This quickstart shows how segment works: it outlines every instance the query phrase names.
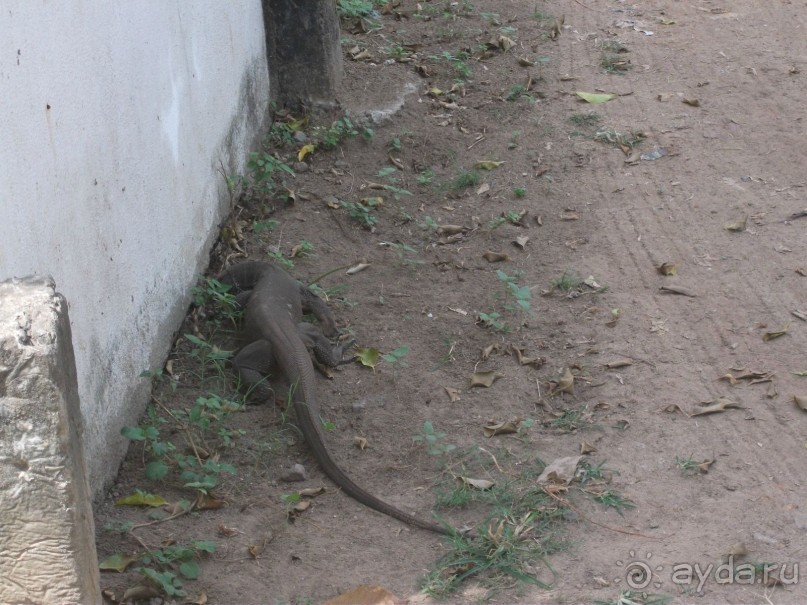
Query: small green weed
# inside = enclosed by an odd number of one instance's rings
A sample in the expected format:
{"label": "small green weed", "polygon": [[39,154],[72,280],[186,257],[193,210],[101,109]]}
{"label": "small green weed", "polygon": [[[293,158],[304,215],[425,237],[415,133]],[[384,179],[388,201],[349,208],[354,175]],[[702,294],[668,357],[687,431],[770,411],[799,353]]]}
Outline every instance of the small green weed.
{"label": "small green weed", "polygon": [[496,312],[487,313],[481,312],[478,315],[478,322],[484,327],[492,330],[495,332],[505,333],[510,331],[509,326],[503,321],[502,316]]}
{"label": "small green weed", "polygon": [[477,185],[481,180],[481,174],[476,170],[469,170],[461,169],[455,178],[451,182],[450,187],[454,190],[459,190]]}
{"label": "small green weed", "polygon": [[531,289],[527,286],[519,286],[517,282],[517,276],[508,276],[503,270],[497,270],[496,274],[499,280],[504,283],[506,292],[504,295],[516,305],[505,304],[505,309],[509,311],[516,310],[531,315]]}
{"label": "small green weed", "polygon": [[628,49],[622,42],[617,39],[605,41],[599,45],[600,50],[604,52],[615,53],[627,53]]}
{"label": "small green weed", "polygon": [[624,498],[612,489],[607,489],[602,492],[594,496],[595,501],[608,507],[614,508],[621,514],[624,509],[631,508],[635,508],[635,504],[629,500]]}
{"label": "small green weed", "polygon": [[460,51],[456,53],[452,53],[448,51],[445,51],[439,55],[430,55],[429,58],[434,61],[438,61],[442,60],[448,62],[452,67],[455,73],[461,80],[467,80],[472,74],[472,70],[466,62],[471,56],[465,51]]}
{"label": "small green weed", "polygon": [[425,261],[412,257],[417,254],[417,251],[407,244],[386,242],[385,243],[396,255],[401,264],[412,269],[418,266],[425,264]]}
{"label": "small green weed", "polygon": [[[197,375],[200,381],[206,380],[209,376],[209,371],[213,369],[214,377],[221,380],[224,374],[224,366],[226,361],[232,356],[232,352],[224,351],[207,341],[199,337],[192,334],[185,334],[184,338],[190,342],[193,346],[189,354],[189,357],[199,362],[200,370]],[[144,372],[140,377],[151,377],[150,372]]]}
{"label": "small green weed", "polygon": [[703,471],[701,469],[708,464],[694,459],[692,454],[687,458],[676,456],[674,460],[675,465],[677,466],[683,475],[692,475],[699,474]]}
{"label": "small green weed", "polygon": [[532,14],[532,18],[541,21],[551,21],[556,18],[550,13],[543,12],[536,9]]}
{"label": "small green weed", "polygon": [[518,490],[519,485],[529,481],[515,481],[487,490],[478,490],[458,485],[451,492],[440,495],[441,505],[446,508],[461,508],[474,501],[488,502],[494,510],[477,537],[471,538],[458,535],[450,537],[449,552],[437,561],[434,568],[421,583],[423,591],[435,598],[444,597],[453,592],[466,580],[474,579],[492,592],[514,582],[549,588],[550,584],[536,575],[535,567],[540,564],[548,571],[546,580],[551,580],[554,574],[545,557],[562,549],[566,544],[557,538],[557,524],[565,518],[566,512],[559,502],[539,489]]}
{"label": "small green weed", "polygon": [[529,94],[529,92],[525,86],[521,84],[516,84],[511,87],[506,94],[505,99],[508,102],[514,102],[523,99],[531,101],[535,100],[533,96]]}
{"label": "small green weed", "polygon": [[553,289],[557,289],[568,292],[582,285],[584,280],[578,276],[571,270],[567,270],[561,277],[552,280],[551,285]]}
{"label": "small green weed", "polygon": [[294,266],[294,262],[289,258],[285,256],[282,252],[278,251],[272,251],[267,253],[267,257],[275,264],[281,267],[287,271],[291,270]]}
{"label": "small green weed", "polygon": [[479,15],[481,18],[489,22],[490,25],[496,26],[500,26],[501,22],[500,17],[498,13],[488,12],[480,12]]}
{"label": "small green weed", "polygon": [[301,240],[292,250],[292,256],[297,257],[307,257],[314,256],[314,252],[315,248],[314,244],[306,240]]}
{"label": "small green weed", "polygon": [[516,226],[523,226],[521,222],[523,218],[523,214],[515,211],[510,210],[497,217],[492,218],[487,225],[488,230],[493,231],[505,223],[509,223]]}
{"label": "small green weed", "polygon": [[194,304],[198,307],[203,307],[209,305],[214,305],[219,313],[212,319],[216,325],[220,325],[219,315],[223,316],[234,327],[243,315],[243,311],[239,306],[234,295],[230,293],[231,287],[216,280],[210,277],[202,277],[199,284],[192,289]]}
{"label": "small green weed", "polygon": [[266,152],[252,152],[247,163],[247,168],[251,172],[253,180],[258,187],[270,192],[276,187],[275,181],[279,175],[284,174],[294,176],[294,171],[280,158],[277,155]]}
{"label": "small green weed", "polygon": [[387,147],[387,150],[390,152],[400,153],[403,147],[401,141],[399,137],[393,137]]}
{"label": "small green weed", "polygon": [[442,355],[438,361],[439,367],[452,363],[456,360],[454,352],[456,347],[457,343],[456,341],[449,338],[444,338],[442,341],[447,350],[445,354]]}
{"label": "small green weed", "polygon": [[209,452],[215,449],[217,442],[220,447],[228,447],[235,433],[224,426],[223,420],[233,410],[240,409],[241,405],[212,394],[208,397],[199,397],[189,410],[173,410],[170,415],[171,423],[157,414],[154,407],[150,406],[147,411],[147,421],[135,427],[126,426],[120,431],[123,436],[133,441],[143,442],[145,450],[151,459],[145,466],[145,474],[148,479],[156,481],[164,480],[172,471],[177,472],[184,487],[206,493],[218,484],[218,477],[223,473],[236,474],[233,465],[216,462],[216,457],[201,458],[196,453],[187,455],[185,447],[179,449],[172,441],[162,438],[161,427],[167,427],[170,434],[178,430],[187,442],[188,450],[196,452],[200,444]]}
{"label": "small green weed", "polygon": [[612,476],[620,474],[616,471],[605,468],[605,461],[599,463],[595,465],[588,461],[583,461],[578,465],[577,474],[577,478],[583,486],[591,482],[606,482],[610,481]]}
{"label": "small green weed", "polygon": [[516,187],[513,189],[513,193],[516,198],[522,198],[526,196],[527,190],[526,188],[522,187]]}
{"label": "small green weed", "polygon": [[593,128],[593,127],[597,126],[602,119],[601,115],[595,112],[590,112],[588,113],[576,113],[571,115],[568,119],[568,121],[576,126],[581,127]]}
{"label": "small green weed", "polygon": [[456,449],[456,445],[441,442],[447,433],[435,431],[432,422],[427,420],[423,423],[422,433],[414,436],[412,441],[424,443],[427,449],[427,453],[431,456],[439,457],[447,454]]}
{"label": "small green weed", "polygon": [[393,372],[393,381],[394,381],[396,369],[398,367],[408,367],[408,364],[405,359],[409,352],[409,346],[404,345],[388,353],[380,355],[382,360],[391,365]]}
{"label": "small green weed", "polygon": [[399,44],[393,44],[384,49],[385,54],[393,58],[398,60],[407,58],[413,54],[404,47]]}
{"label": "small green weed", "polygon": [[632,66],[629,59],[627,59],[620,55],[609,53],[604,53],[601,59],[600,66],[609,73],[616,73],[620,74],[629,70]]}
{"label": "small green weed", "polygon": [[364,204],[350,201],[344,201],[340,200],[339,204],[348,211],[349,216],[357,222],[364,228],[371,231],[378,222],[378,218],[373,213],[374,208],[379,204],[370,202]]}
{"label": "small green weed", "polygon": [[272,125],[269,135],[270,142],[274,145],[281,148],[293,146],[295,142],[294,137],[294,131],[287,122],[275,121]]}
{"label": "small green weed", "polygon": [[426,168],[419,173],[416,178],[418,185],[426,185],[431,184],[435,176],[434,170],[431,168]]}
{"label": "small green weed", "polygon": [[254,233],[259,234],[270,232],[277,228],[280,223],[278,220],[272,219],[266,219],[264,220],[255,221],[252,225],[252,229]]}
{"label": "small green weed", "polygon": [[373,134],[372,129],[366,128],[360,132],[359,127],[347,116],[343,116],[332,123],[330,127],[317,127],[313,129],[312,133],[314,137],[321,141],[322,146],[326,149],[333,149],[337,147],[345,140],[354,138],[362,134],[366,138],[372,138]]}
{"label": "small green weed", "polygon": [[183,588],[181,582],[173,571],[178,571],[182,578],[190,580],[198,579],[200,570],[197,558],[214,553],[216,549],[215,542],[207,540],[194,540],[188,546],[176,545],[166,546],[162,548],[150,550],[140,558],[144,566],[138,568],[138,572],[157,586],[160,591],[167,596],[186,596],[187,592]]}
{"label": "small green weed", "polygon": [[340,18],[350,20],[350,19],[367,18],[371,17],[375,8],[374,3],[369,0],[337,0],[337,12]]}
{"label": "small green weed", "polygon": [[567,409],[562,412],[561,415],[551,421],[549,426],[554,429],[559,431],[570,432],[578,429],[590,422],[583,417],[583,413],[579,410],[573,409]]}
{"label": "small green weed", "polygon": [[627,147],[632,150],[638,144],[646,138],[644,133],[630,131],[626,133],[617,131],[612,129],[608,129],[597,132],[594,136],[594,141],[602,142],[619,147]]}
{"label": "small green weed", "polygon": [[423,220],[417,223],[419,228],[424,229],[436,230],[439,228],[439,224],[430,216],[423,216]]}

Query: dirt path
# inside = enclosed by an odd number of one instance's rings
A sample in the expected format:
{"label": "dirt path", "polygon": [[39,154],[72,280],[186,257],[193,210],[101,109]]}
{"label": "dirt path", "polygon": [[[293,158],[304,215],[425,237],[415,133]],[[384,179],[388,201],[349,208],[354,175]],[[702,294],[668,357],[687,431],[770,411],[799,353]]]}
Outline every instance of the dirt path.
{"label": "dirt path", "polygon": [[[307,158],[309,169],[287,184],[300,194],[296,203],[273,214],[281,228],[249,236],[242,246],[256,259],[278,246],[285,254],[302,239],[314,243],[316,256],[296,260],[293,275],[308,279],[361,258],[372,267],[351,277],[338,273],[324,279],[323,288],[346,284],[348,304],[333,308],[361,345],[387,352],[408,345],[405,368],[349,366],[322,386],[323,414],[333,424],[328,447],[361,486],[426,519],[436,500],[471,463],[469,458],[431,456],[413,439],[427,420],[446,435],[442,441],[498,460],[479,477],[503,483],[533,463],[579,454],[582,441],[596,448],[586,458],[611,470],[608,488],[627,505],[606,507],[581,489],[570,489],[561,547],[547,558],[555,576],[536,560],[531,569],[553,585],[549,590],[499,580],[493,585],[496,602],[547,603],[615,602],[639,563],[653,572],[646,591],[673,596],[676,603],[804,603],[804,584],[717,582],[714,570],[733,551],[736,565],[785,564],[784,581],[807,556],[806,415],[793,404],[793,395],[807,395],[807,379],[793,373],[807,369],[807,324],[791,312],[807,312],[807,218],[787,218],[807,208],[805,76],[807,72],[807,2],[745,0],[635,3],[585,0],[570,2],[478,2],[463,15],[461,4],[422,3],[431,20],[417,18],[414,3],[404,1],[400,18],[384,14],[381,31],[349,35],[376,63],[349,62],[345,98],[382,105],[412,81],[416,87],[401,110],[366,142],[356,140]],[[361,584],[377,584],[414,603],[428,602],[417,586],[449,546],[438,538],[372,512],[334,490],[278,415],[265,406],[249,408],[240,421],[249,432],[228,455],[240,471],[223,495],[229,506],[158,526],[144,540],[216,537],[218,549],[189,593],[206,593],[209,603],[315,603]],[[329,487],[294,524],[288,524],[280,496],[297,488],[277,480],[296,461],[305,464],[311,478],[301,487]],[[345,209],[330,208],[328,195],[351,202],[380,194],[368,182],[392,183],[412,196],[385,190],[373,232],[362,229]],[[464,62],[472,71],[453,99],[428,89],[449,90],[462,68],[444,56],[503,36],[516,46]],[[142,477],[142,452],[131,452],[112,497],[140,489],[166,490]],[[532,291],[531,316],[506,309],[498,268]],[[100,528],[129,514],[109,502],[99,509],[99,548],[103,556],[131,547]],[[518,345],[546,361],[541,367],[522,366],[503,352],[480,362],[480,350],[493,343]],[[663,149],[660,159],[625,162],[633,153],[608,142],[616,133],[647,135],[635,148],[640,155]],[[480,504],[437,512],[451,523],[477,525],[488,511]],[[450,184],[480,160],[505,161],[468,188]],[[484,438],[484,423],[530,418],[519,435]],[[472,579],[445,602],[475,602],[491,587]],[[702,402],[728,398],[737,406],[713,415],[687,416]],[[474,370],[496,370],[501,377],[489,389],[467,387]],[[478,315],[498,312],[510,331],[500,333],[476,324]],[[617,98],[595,107],[579,100],[575,91],[618,93]],[[455,224],[472,230],[453,242],[429,226]],[[772,375],[771,381],[719,380],[746,370]],[[575,375],[574,395],[556,392],[566,367]],[[134,576],[104,576],[107,587],[121,592]],[[606,291],[562,280],[563,276],[593,277]],[[685,461],[714,461],[705,472],[681,469]],[[482,258],[487,250],[508,254],[510,261],[492,264]],[[495,217],[524,210],[523,227]],[[557,40],[549,39],[553,23],[563,13],[566,21]],[[353,447],[356,434],[369,439],[368,451]],[[686,581],[686,565],[709,577]],[[661,263],[674,263],[676,275],[660,275]],[[403,171],[388,171],[390,155],[400,160]],[[787,326],[787,334],[767,341],[762,336]],[[460,401],[451,402],[444,387],[458,388]],[[530,237],[523,250],[510,243],[518,236]],[[694,297],[660,290],[661,286],[683,289]],[[219,536],[221,526],[237,529],[230,537]],[[416,73],[413,65],[425,65],[428,77]],[[725,228],[748,219],[740,232]],[[618,359],[632,364],[609,368]]]}

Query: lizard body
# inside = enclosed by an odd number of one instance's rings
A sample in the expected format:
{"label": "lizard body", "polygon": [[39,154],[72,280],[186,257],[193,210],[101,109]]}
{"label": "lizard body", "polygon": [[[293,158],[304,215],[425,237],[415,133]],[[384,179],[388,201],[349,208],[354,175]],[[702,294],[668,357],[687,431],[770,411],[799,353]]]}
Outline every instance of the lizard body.
{"label": "lizard body", "polygon": [[236,293],[252,290],[248,297],[239,295],[245,307],[245,329],[248,345],[243,350],[251,357],[261,353],[261,348],[274,357],[274,361],[290,383],[293,403],[300,429],[316,460],[327,476],[347,494],[366,506],[411,525],[445,535],[452,534],[450,530],[434,523],[419,519],[379,499],[354,483],[333,460],[324,443],[320,427],[319,406],[316,398],[314,367],[304,340],[306,329],[300,329],[303,307],[311,311],[319,321],[325,335],[336,335],[335,323],[325,302],[278,267],[261,262],[244,262],[230,268],[219,277],[221,282],[233,286]]}

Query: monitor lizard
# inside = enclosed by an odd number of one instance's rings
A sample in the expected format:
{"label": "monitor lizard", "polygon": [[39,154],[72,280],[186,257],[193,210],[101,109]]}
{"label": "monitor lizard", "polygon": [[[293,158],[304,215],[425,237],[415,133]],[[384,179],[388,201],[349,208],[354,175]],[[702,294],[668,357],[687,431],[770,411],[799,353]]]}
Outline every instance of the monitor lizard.
{"label": "monitor lizard", "polygon": [[[272,355],[279,368],[291,385],[290,390],[299,427],[316,460],[327,476],[352,498],[373,509],[410,525],[445,535],[450,535],[454,532],[449,528],[417,518],[376,497],[354,483],[333,460],[324,443],[320,427],[319,407],[315,393],[315,377],[313,364],[304,340],[304,333],[299,326],[304,308],[313,313],[320,323],[323,335],[332,336],[337,333],[335,322],[325,302],[279,267],[266,263],[247,261],[231,267],[219,276],[219,281],[233,287],[240,303],[245,306],[245,333],[247,345],[243,351],[250,355],[262,349]],[[250,351],[247,347],[264,340]],[[266,349],[267,342],[272,351]]]}

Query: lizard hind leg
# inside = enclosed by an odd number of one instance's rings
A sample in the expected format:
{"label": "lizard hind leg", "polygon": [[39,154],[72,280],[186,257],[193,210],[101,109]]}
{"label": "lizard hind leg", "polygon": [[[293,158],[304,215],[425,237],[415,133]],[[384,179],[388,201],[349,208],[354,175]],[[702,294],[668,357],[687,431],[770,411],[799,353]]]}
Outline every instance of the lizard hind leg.
{"label": "lizard hind leg", "polygon": [[267,375],[276,364],[271,344],[265,340],[257,340],[242,348],[233,359],[233,364],[237,371],[240,389],[246,393],[248,401],[254,403],[266,403],[273,395],[273,390],[268,386]]}

